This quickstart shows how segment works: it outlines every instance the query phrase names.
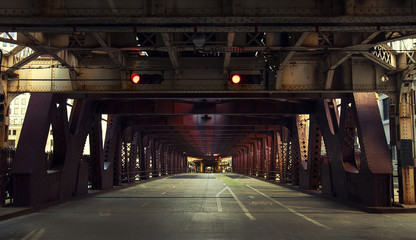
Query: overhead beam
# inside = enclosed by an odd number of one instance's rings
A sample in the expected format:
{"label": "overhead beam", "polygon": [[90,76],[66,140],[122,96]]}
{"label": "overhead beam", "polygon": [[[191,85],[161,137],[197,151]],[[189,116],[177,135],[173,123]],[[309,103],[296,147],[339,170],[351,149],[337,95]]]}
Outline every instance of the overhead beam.
{"label": "overhead beam", "polygon": [[19,69],[25,65],[29,63],[37,58],[45,52],[41,51],[36,51],[32,53],[32,54],[16,63],[12,66],[8,68],[5,72],[7,74],[9,74]]}
{"label": "overhead beam", "polygon": [[[133,127],[138,131],[142,131],[146,132],[149,131],[149,133],[156,132],[171,132],[179,134],[182,132],[185,132],[182,134],[187,134],[188,131],[209,131],[215,133],[215,132],[226,134],[227,132],[234,133],[232,132],[253,133],[253,132],[260,133],[270,131],[276,131],[281,129],[281,127],[276,125],[256,126],[252,126],[248,125],[244,126],[167,126],[169,125],[162,126],[158,126],[134,125]],[[291,120],[287,119],[286,122],[282,121],[282,125],[286,126]]]}
{"label": "overhead beam", "polygon": [[144,118],[139,116],[128,116],[130,117],[123,116],[122,121],[126,127],[129,126],[192,126],[196,127],[201,126],[262,126],[279,125],[283,125],[287,124],[287,119],[283,118],[278,120],[274,119],[256,118],[248,118],[240,116],[232,116],[212,115],[207,117],[203,115],[193,115],[191,116],[160,116],[148,117]]}
{"label": "overhead beam", "polygon": [[[224,74],[227,74],[230,64],[231,56],[231,51],[226,51],[224,55],[224,66],[223,70]],[[227,38],[227,46],[228,48],[232,48],[234,42],[235,34],[236,33],[228,33]]]}
{"label": "overhead beam", "polygon": [[96,40],[105,50],[116,66],[120,68],[122,70],[124,70],[126,60],[125,60],[121,51],[117,49],[113,48],[108,48],[110,47],[109,44],[106,43],[102,37],[98,32],[92,32],[92,35]]}
{"label": "overhead beam", "polygon": [[[72,74],[70,74],[71,79],[75,79],[78,74],[77,70],[63,58],[60,56],[58,56],[58,52],[62,51],[61,50],[57,48],[48,47],[41,45],[41,44],[38,39],[34,37],[31,33],[27,32],[22,32],[22,33],[28,40],[32,42],[32,43],[28,45],[36,52],[45,53],[49,54],[49,55],[60,63],[68,69],[69,69]],[[69,54],[70,53],[65,53],[64,56]]]}
{"label": "overhead beam", "polygon": [[[332,88],[333,81],[334,75],[336,68],[346,61],[348,59],[355,53],[351,51],[348,52],[348,51],[344,53],[335,53],[331,54],[328,56],[330,65],[327,75],[325,83],[325,89],[328,90]],[[349,47],[349,48],[354,49],[354,48],[361,49],[363,45],[367,45],[367,48],[369,43],[381,33],[381,31],[375,31],[367,36],[359,45]],[[367,52],[364,52],[364,56],[366,56]],[[365,47],[363,50],[366,51]],[[374,57],[376,56],[371,56]]]}
{"label": "overhead beam", "polygon": [[[289,62],[292,58],[295,55],[296,51],[289,51],[281,60],[279,64],[278,69],[276,73],[276,89],[280,89],[282,87],[283,73],[284,69]],[[309,32],[306,32],[302,33],[300,37],[299,37],[294,45],[294,47],[298,47],[302,45],[302,44],[305,40],[309,34]]]}
{"label": "overhead beam", "polygon": [[314,112],[315,106],[313,102],[304,101],[300,102],[271,101],[257,100],[237,100],[230,102],[221,103],[205,102],[198,102],[194,104],[175,102],[164,100],[139,100],[134,102],[122,100],[111,100],[107,101],[100,101],[102,108],[100,109],[100,113],[105,114],[112,114],[157,115],[180,115],[203,114],[239,115],[272,115],[309,114]]}
{"label": "overhead beam", "polygon": [[171,63],[174,70],[177,71],[179,68],[180,67],[179,60],[178,52],[173,48],[172,41],[172,34],[168,33],[162,33],[162,38],[166,47],[168,48],[168,52]]}

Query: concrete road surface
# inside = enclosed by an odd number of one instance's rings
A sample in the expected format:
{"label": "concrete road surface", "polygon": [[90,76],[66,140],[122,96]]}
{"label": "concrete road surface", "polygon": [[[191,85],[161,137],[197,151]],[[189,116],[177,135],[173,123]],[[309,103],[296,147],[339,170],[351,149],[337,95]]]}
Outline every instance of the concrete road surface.
{"label": "concrete road surface", "polygon": [[59,205],[42,211],[0,222],[0,239],[55,239],[90,239],[182,239],[237,239],[262,240],[271,239],[275,240],[296,239],[320,240],[329,239],[416,239],[416,214],[368,214],[332,201],[313,196],[255,179],[235,174],[183,174],[152,181],[115,191]]}

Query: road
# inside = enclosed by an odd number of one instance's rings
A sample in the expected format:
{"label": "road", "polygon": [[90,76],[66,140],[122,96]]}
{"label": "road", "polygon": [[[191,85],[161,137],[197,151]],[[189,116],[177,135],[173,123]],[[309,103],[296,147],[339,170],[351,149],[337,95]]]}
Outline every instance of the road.
{"label": "road", "polygon": [[416,239],[416,214],[370,214],[348,207],[336,202],[300,192],[263,181],[235,174],[183,174],[155,180],[114,191],[69,202],[34,213],[0,222],[0,239],[22,239],[26,240],[51,239],[173,239],[263,239],[317,239],[321,240],[328,239]]}

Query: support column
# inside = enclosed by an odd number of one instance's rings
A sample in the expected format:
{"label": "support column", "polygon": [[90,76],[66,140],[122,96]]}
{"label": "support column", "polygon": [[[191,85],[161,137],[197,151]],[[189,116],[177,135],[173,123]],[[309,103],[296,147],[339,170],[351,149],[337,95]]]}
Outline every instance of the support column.
{"label": "support column", "polygon": [[327,156],[322,163],[322,187],[323,193],[347,201],[375,207],[387,207],[391,206],[391,183],[392,165],[378,106],[375,93],[355,93],[350,96],[341,99],[341,112],[339,126],[337,119],[332,117],[337,112],[330,109],[337,107],[330,101],[324,100],[317,107],[317,116],[321,131],[324,137]]}
{"label": "support column", "polygon": [[259,144],[260,151],[259,153],[260,157],[259,162],[259,177],[265,177],[265,171],[266,153],[267,144],[266,146],[266,140],[265,138],[261,138]]}
{"label": "support column", "polygon": [[148,171],[148,147],[148,143],[147,145],[148,137],[146,136],[141,136],[140,139],[140,145],[139,143],[140,149],[140,179],[142,180],[146,180],[149,178]]}
{"label": "support column", "polygon": [[254,162],[253,157],[254,155],[252,150],[252,146],[248,144],[248,145],[245,146],[243,156],[244,156],[243,163],[244,174],[251,175],[252,173],[253,166]]}
{"label": "support column", "polygon": [[[31,97],[22,130],[15,158],[13,162],[12,170],[15,174],[15,205],[34,205],[50,201],[71,199],[69,198],[87,193],[88,189],[88,163],[83,160],[82,155],[87,136],[90,131],[95,118],[95,110],[96,106],[90,100],[76,100],[73,105],[69,121],[66,112],[66,99],[57,95],[49,93],[33,93]],[[47,164],[47,157],[45,153],[45,147],[50,125],[52,125],[52,130],[55,141],[54,144],[54,153],[49,160],[50,164]]]}
{"label": "support column", "polygon": [[[318,189],[320,185],[320,170],[321,152],[321,148],[322,136],[314,115],[309,115],[309,124],[305,127],[309,128],[309,132],[307,141],[303,136],[302,141],[301,155],[306,161],[302,160],[302,167],[300,170],[300,174],[299,183],[300,187],[304,189],[311,190]],[[306,141],[308,142],[306,146]]]}
{"label": "support column", "polygon": [[266,178],[274,181],[276,178],[276,154],[275,141],[274,137],[275,133],[274,131],[273,133],[267,136],[267,143],[269,150],[269,155],[267,161],[267,174]]}
{"label": "support column", "polygon": [[277,158],[277,167],[276,165],[277,178],[279,182],[283,183],[284,175],[284,163],[285,159],[283,147],[282,134],[282,130],[281,130],[277,132],[276,140]]}
{"label": "support column", "polygon": [[107,121],[107,128],[104,147],[104,166],[112,175],[112,180],[111,185],[117,186],[121,184],[120,180],[121,152],[120,154],[121,146],[121,129],[119,117],[114,115],[109,115]]}
{"label": "support column", "polygon": [[406,204],[415,204],[415,178],[414,174],[415,164],[414,156],[415,138],[414,134],[415,124],[415,109],[414,111],[415,105],[413,85],[409,83],[402,84],[402,86],[399,98],[399,105],[397,109],[397,114],[399,118],[399,135],[398,158],[399,187],[399,202]]}
{"label": "support column", "polygon": [[90,153],[91,177],[92,189],[110,189],[113,185],[113,181],[112,177],[113,173],[112,168],[110,162],[105,162],[105,160],[102,143],[103,143],[101,119],[101,115],[96,115],[92,128],[89,135]]}

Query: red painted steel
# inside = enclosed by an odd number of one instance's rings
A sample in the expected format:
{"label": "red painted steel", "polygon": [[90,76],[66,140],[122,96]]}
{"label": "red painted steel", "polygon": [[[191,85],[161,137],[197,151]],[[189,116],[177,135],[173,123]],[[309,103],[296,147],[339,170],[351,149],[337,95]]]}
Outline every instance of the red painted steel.
{"label": "red painted steel", "polygon": [[[66,99],[63,95],[45,94],[33,94],[19,145],[13,168],[16,181],[16,205],[31,205],[53,200],[61,200],[85,193],[89,184],[95,189],[106,189],[120,184],[188,171],[187,156],[201,157],[219,153],[223,156],[232,156],[233,171],[300,186],[305,189],[322,189],[323,193],[342,199],[372,206],[390,206],[389,186],[391,170],[386,145],[382,145],[381,140],[368,141],[373,138],[379,138],[381,124],[374,96],[370,94],[355,94],[342,98],[342,110],[339,116],[334,100],[323,99],[314,103],[305,101],[309,116],[309,123],[301,122],[297,114],[306,113],[299,103],[284,104],[257,100],[252,102],[243,100],[179,102],[175,100],[141,100],[134,102],[116,99],[114,103],[97,98],[75,100],[68,122],[66,111]],[[361,143],[360,164],[356,173],[346,171],[345,165],[355,154],[345,155],[354,150],[351,139],[356,131]],[[44,145],[51,123],[55,140],[55,151],[48,165],[44,164]],[[103,112],[111,113],[108,117],[104,148],[102,142],[101,116]],[[85,139],[89,133],[91,154],[88,158],[82,156]],[[325,143],[326,156],[321,156],[322,135]],[[341,146],[349,151],[341,151]],[[23,157],[29,154],[34,158]],[[349,144],[343,144],[348,138]],[[88,163],[91,171],[88,175]]]}

